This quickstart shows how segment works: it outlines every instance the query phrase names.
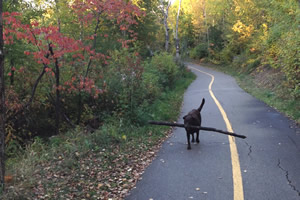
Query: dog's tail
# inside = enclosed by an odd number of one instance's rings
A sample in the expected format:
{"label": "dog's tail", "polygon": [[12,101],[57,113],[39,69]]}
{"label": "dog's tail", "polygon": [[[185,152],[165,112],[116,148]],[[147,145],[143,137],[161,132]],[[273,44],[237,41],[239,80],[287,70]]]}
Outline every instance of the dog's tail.
{"label": "dog's tail", "polygon": [[200,106],[197,110],[198,110],[200,113],[202,109],[205,102],[205,99],[203,97],[202,102]]}

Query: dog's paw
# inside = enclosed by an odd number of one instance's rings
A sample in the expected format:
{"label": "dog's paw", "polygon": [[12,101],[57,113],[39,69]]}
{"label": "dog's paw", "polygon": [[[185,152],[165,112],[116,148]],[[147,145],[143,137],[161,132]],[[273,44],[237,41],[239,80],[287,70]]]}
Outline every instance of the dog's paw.
{"label": "dog's paw", "polygon": [[187,150],[191,150],[191,147],[189,146],[188,145]]}

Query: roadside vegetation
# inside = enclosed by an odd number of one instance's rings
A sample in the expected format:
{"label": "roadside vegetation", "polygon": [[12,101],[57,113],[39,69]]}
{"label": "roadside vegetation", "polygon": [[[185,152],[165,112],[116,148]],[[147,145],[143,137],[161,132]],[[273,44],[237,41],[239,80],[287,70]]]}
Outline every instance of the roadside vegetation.
{"label": "roadside vegetation", "polygon": [[[182,48],[187,48],[186,55],[198,62],[207,63],[209,62],[218,65],[218,69],[229,73],[237,77],[241,86],[247,91],[298,122],[300,121],[300,55],[299,51],[300,31],[299,27],[300,13],[300,5],[299,1],[289,0],[285,1],[273,0],[253,0],[245,1],[241,0],[229,1],[210,0],[208,1],[189,1],[187,0],[183,6],[183,11],[190,14],[185,17],[190,18],[194,26],[188,26],[188,23],[182,24],[182,31],[184,43],[182,43]],[[204,14],[200,17],[196,11],[202,10]],[[195,34],[200,36],[197,38],[191,36]],[[188,44],[192,44],[189,48]]]}
{"label": "roadside vegetation", "polygon": [[[6,150],[12,153],[6,163],[7,171],[7,178],[11,178],[7,184],[4,199],[82,199],[86,198],[90,199],[121,199],[133,188],[145,169],[155,156],[161,144],[171,132],[171,128],[147,125],[148,120],[159,120],[172,121],[177,120],[181,105],[184,91],[196,76],[182,66],[178,66],[170,55],[164,54],[162,55],[154,56],[152,60],[144,63],[143,83],[138,84],[133,92],[142,99],[135,99],[141,101],[138,105],[132,104],[135,108],[127,107],[128,103],[118,105],[118,112],[105,115],[101,127],[95,129],[89,126],[85,127],[78,126],[74,129],[48,138],[35,137],[32,142],[22,148]],[[119,93],[126,97],[131,94],[122,93],[122,85],[118,85]],[[115,84],[123,83],[111,81]],[[154,80],[156,84],[150,85]],[[144,84],[148,85],[145,89]]]}

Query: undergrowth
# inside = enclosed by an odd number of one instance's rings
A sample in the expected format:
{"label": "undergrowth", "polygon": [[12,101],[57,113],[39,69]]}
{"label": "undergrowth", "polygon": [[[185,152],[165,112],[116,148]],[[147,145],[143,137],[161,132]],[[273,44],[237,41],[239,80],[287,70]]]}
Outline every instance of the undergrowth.
{"label": "undergrowth", "polygon": [[140,121],[136,123],[119,117],[115,115],[108,117],[99,129],[91,132],[79,127],[66,133],[51,137],[46,140],[36,137],[33,143],[29,145],[15,156],[6,161],[7,175],[13,177],[12,181],[6,184],[6,191],[2,199],[104,199],[110,198],[119,199],[123,198],[136,183],[146,166],[150,163],[163,140],[167,137],[170,128],[159,126],[151,126],[146,124],[146,121],[150,119],[171,121],[177,119],[181,106],[183,94],[185,90],[195,77],[192,73],[183,69],[181,78],[177,79],[173,88],[165,91],[150,105],[144,107],[145,116],[142,123]]}

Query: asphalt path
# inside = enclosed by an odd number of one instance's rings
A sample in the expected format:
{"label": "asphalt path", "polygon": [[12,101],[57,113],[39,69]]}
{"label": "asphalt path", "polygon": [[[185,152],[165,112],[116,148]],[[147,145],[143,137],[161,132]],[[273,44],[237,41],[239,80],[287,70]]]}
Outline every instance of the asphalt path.
{"label": "asphalt path", "polygon": [[[211,95],[211,91],[224,110],[234,132],[247,136],[246,139],[235,138],[233,142],[236,147],[238,163],[233,163],[234,155],[230,146],[233,145],[228,136],[214,132],[200,131],[200,144],[192,144],[192,150],[187,150],[186,134],[184,128],[173,128],[173,134],[162,146],[156,158],[143,174],[142,179],[130,193],[126,200],[183,200],[187,199],[220,200],[300,200],[300,128],[295,128],[292,121],[241,89],[233,78],[225,74],[188,62],[188,67],[197,75],[197,79],[190,85],[185,94],[178,123],[183,123],[182,117],[191,110],[199,107],[203,97],[206,101],[202,111],[202,126],[213,127],[218,129],[227,130],[224,118]],[[241,182],[238,187],[234,186],[235,180],[240,178]],[[214,81],[209,92],[209,85],[212,81],[213,76]],[[234,172],[233,168],[237,168],[239,173]]]}

